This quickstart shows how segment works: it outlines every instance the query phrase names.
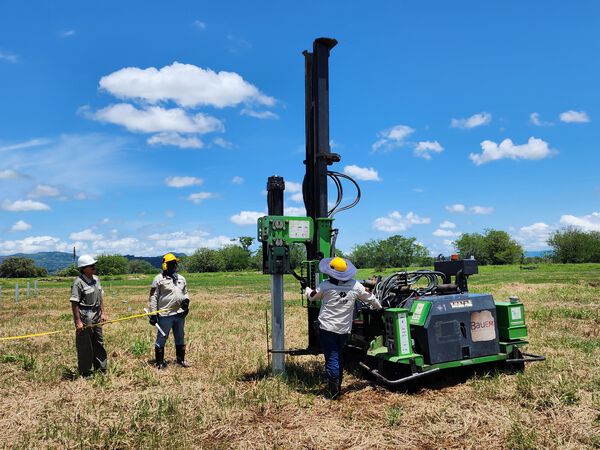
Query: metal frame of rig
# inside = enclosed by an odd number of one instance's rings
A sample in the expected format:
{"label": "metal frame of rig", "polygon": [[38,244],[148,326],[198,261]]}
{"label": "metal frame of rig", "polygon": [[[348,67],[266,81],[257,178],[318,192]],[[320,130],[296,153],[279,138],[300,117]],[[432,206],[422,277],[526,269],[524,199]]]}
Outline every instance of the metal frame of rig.
{"label": "metal frame of rig", "polygon": [[[372,290],[385,308],[380,312],[358,303],[347,347],[359,356],[360,365],[381,382],[391,387],[450,368],[495,363],[522,370],[525,362],[545,360],[543,356],[525,353],[523,349],[528,343],[523,303],[515,296],[504,302],[496,302],[490,294],[468,293],[468,277],[479,272],[474,259],[435,260],[433,271],[424,270],[397,272],[387,277],[361,281]],[[285,216],[283,203],[284,179],[278,176],[269,177],[267,184],[268,215],[258,219],[257,236],[263,247],[263,273],[271,275],[272,327],[272,369],[274,374],[285,372],[285,355],[320,354],[318,315],[320,304],[307,302],[308,347],[304,349],[286,349],[284,343],[283,274],[292,274],[301,284],[315,288],[324,277],[318,271],[318,261],[324,257],[335,256],[335,242],[338,230],[333,227],[334,214],[355,207],[361,196],[360,187],[350,176],[327,169],[340,160],[340,155],[331,152],[329,133],[329,54],[338,41],[328,38],[319,38],[313,42],[313,52],[304,51],[305,63],[306,150],[306,170],[302,188],[307,217]],[[291,247],[296,244],[305,244],[307,257],[299,275],[290,267]],[[344,181],[350,182],[356,190],[355,199],[342,207]],[[337,197],[333,207],[328,208],[328,179],[337,187]]]}

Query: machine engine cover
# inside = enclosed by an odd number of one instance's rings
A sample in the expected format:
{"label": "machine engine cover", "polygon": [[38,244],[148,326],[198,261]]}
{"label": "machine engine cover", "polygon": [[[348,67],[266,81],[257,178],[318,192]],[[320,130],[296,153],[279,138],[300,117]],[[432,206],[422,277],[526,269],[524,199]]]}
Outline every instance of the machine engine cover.
{"label": "machine engine cover", "polygon": [[[497,354],[499,353],[499,336],[496,309],[493,297],[489,294],[477,294],[464,293],[453,295],[422,297],[417,300],[431,302],[431,307],[423,326],[411,325],[411,334],[415,342],[415,352],[422,354],[427,364],[435,364]],[[405,306],[412,307],[412,301]]]}

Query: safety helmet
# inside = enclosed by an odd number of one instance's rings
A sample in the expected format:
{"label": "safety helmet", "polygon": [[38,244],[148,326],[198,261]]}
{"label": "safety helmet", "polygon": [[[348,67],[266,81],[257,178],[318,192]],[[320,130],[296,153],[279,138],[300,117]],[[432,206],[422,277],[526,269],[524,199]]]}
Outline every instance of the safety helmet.
{"label": "safety helmet", "polygon": [[335,257],[330,261],[329,266],[333,269],[339,272],[345,272],[347,268],[347,264],[345,260],[344,259],[339,257]]}
{"label": "safety helmet", "polygon": [[81,268],[95,264],[98,261],[94,259],[89,255],[81,255],[78,259],[77,265],[79,269],[80,268]]}
{"label": "safety helmet", "polygon": [[162,269],[163,271],[167,270],[167,263],[172,261],[179,262],[179,259],[172,253],[168,253],[164,255],[162,261]]}
{"label": "safety helmet", "polygon": [[351,279],[356,274],[357,270],[350,260],[339,257],[332,258],[325,258],[319,261],[319,271],[324,274],[341,281],[346,281]]}

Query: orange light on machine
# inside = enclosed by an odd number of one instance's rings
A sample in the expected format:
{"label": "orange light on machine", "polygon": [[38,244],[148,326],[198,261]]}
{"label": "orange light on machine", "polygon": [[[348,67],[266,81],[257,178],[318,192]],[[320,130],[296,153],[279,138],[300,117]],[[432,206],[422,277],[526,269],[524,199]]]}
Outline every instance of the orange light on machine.
{"label": "orange light on machine", "polygon": [[451,256],[451,260],[453,261],[457,261],[458,259],[458,254],[452,254]]}

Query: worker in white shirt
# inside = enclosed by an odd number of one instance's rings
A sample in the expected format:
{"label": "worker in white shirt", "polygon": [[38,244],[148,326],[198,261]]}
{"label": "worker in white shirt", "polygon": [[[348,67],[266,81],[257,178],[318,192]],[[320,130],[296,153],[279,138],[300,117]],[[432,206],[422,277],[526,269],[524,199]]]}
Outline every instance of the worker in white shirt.
{"label": "worker in white shirt", "polygon": [[328,383],[328,391],[330,398],[335,399],[340,397],[343,372],[343,359],[342,354],[345,343],[351,330],[354,311],[354,304],[356,300],[367,303],[376,309],[382,309],[381,305],[375,296],[366,290],[364,286],[352,278],[358,269],[347,259],[339,257],[321,259],[318,270],[329,277],[314,290],[307,287],[305,292],[309,301],[321,300],[321,304],[318,318],[320,331],[320,341],[325,359],[325,370]]}

